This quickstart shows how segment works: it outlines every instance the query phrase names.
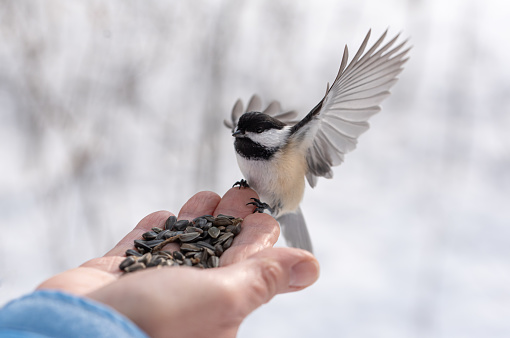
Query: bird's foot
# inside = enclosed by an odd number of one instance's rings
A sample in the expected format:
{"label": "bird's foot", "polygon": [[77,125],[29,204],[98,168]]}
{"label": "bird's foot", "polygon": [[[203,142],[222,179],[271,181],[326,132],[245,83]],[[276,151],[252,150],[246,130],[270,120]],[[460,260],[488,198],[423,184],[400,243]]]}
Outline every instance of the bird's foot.
{"label": "bird's foot", "polygon": [[231,187],[239,186],[239,189],[244,188],[249,188],[249,184],[248,183],[245,179],[241,179],[240,181],[235,182],[233,186]]}
{"label": "bird's foot", "polygon": [[264,212],[266,209],[270,211],[272,214],[273,210],[267,203],[265,203],[260,201],[259,199],[255,198],[251,198],[252,202],[247,203],[246,205],[254,205],[255,207],[254,213],[256,212],[260,213],[264,213]]}

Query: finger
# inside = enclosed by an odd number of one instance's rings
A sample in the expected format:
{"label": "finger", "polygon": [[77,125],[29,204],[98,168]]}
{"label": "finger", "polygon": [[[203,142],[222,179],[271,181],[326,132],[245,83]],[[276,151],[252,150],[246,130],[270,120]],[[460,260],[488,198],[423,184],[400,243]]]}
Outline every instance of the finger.
{"label": "finger", "polygon": [[230,188],[226,193],[221,200],[214,211],[214,215],[222,214],[227,215],[243,218],[253,213],[255,207],[245,204],[252,201],[251,198],[258,198],[257,194],[254,190],[247,188],[240,189],[238,188]]}
{"label": "finger", "polygon": [[[102,257],[88,262],[77,268],[72,269],[53,276],[39,285],[36,289],[54,289],[80,295],[93,291],[115,281],[120,274],[118,267],[119,261],[123,258],[119,257]],[[96,260],[103,260],[103,262],[99,262]]]}
{"label": "finger", "polygon": [[251,198],[258,198],[257,193],[251,189],[246,189],[232,188],[225,194],[215,210],[215,215],[220,214],[224,214],[239,217],[244,219],[241,232],[235,239],[231,247],[220,257],[220,265],[225,266],[243,260],[255,253],[274,245],[278,239],[280,231],[279,226],[275,219],[266,214],[253,214],[253,206],[245,204],[251,201]]}
{"label": "finger", "polygon": [[173,214],[167,211],[160,211],[150,214],[143,218],[133,230],[129,233],[111,250],[104,256],[124,256],[126,249],[134,249],[133,242],[136,239],[142,239],[142,234],[148,231],[153,227],[158,227],[163,228],[167,219]]}
{"label": "finger", "polygon": [[244,262],[215,270],[214,272],[222,276],[225,284],[226,292],[232,295],[240,300],[231,300],[237,304],[237,308],[240,312],[246,315],[261,305],[267,302],[277,294],[298,291],[307,287],[314,283],[319,278],[319,264],[315,257],[307,251],[293,248],[270,248],[255,254]]}
{"label": "finger", "polygon": [[220,259],[221,266],[229,265],[243,260],[258,252],[268,248],[273,247],[278,239],[280,232],[279,224],[271,215],[257,213],[246,216],[242,224],[242,229],[238,236],[237,235],[230,248],[224,252]]}
{"label": "finger", "polygon": [[199,216],[208,215],[212,215],[220,201],[221,197],[213,192],[208,191],[204,191],[196,194],[189,199],[184,205],[181,209],[178,216],[179,219],[186,219],[190,220]]}

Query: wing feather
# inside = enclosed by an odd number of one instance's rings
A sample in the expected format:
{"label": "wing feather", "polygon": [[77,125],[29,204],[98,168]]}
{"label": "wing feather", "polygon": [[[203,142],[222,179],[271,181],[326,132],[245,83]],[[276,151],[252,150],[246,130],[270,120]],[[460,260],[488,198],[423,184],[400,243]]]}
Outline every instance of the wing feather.
{"label": "wing feather", "polygon": [[294,120],[299,114],[295,111],[282,111],[281,105],[278,101],[274,101],[269,104],[264,110],[261,110],[262,104],[262,100],[258,95],[254,94],[251,98],[245,111],[243,108],[243,103],[239,98],[232,109],[230,121],[225,119],[223,124],[233,132],[235,131],[238,121],[241,115],[246,112],[257,111],[261,111],[266,114],[278,119],[288,125],[294,125],[297,121]]}
{"label": "wing feather", "polygon": [[355,149],[357,144],[357,138],[369,128],[368,119],[381,110],[379,104],[390,95],[389,89],[398,81],[397,76],[403,69],[409,49],[402,50],[407,41],[397,44],[399,34],[383,45],[387,31],[366,51],[371,32],[369,31],[352,60],[348,63],[349,53],[346,45],[339,71],[333,83],[317,106],[301,121],[294,125],[292,132],[296,137],[311,136],[313,140],[307,150],[307,158],[308,172],[306,176],[309,183],[313,188],[316,184],[318,176],[329,178],[333,177],[331,167],[342,163],[345,154]]}

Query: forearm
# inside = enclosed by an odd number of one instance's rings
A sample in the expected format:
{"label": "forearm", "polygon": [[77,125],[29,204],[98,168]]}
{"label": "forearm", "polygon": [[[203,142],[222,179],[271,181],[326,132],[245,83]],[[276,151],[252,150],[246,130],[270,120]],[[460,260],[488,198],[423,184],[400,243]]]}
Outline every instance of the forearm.
{"label": "forearm", "polygon": [[128,319],[114,310],[98,302],[57,291],[40,290],[12,301],[0,309],[0,336],[24,337],[45,336],[51,336],[56,337],[60,336],[115,337],[134,337],[147,338],[146,334],[142,331]]}

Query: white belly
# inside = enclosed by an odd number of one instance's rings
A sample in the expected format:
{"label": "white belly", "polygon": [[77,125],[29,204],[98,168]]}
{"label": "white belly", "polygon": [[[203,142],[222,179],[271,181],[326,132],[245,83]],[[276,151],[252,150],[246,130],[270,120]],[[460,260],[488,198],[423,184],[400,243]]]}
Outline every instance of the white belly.
{"label": "white belly", "polygon": [[298,208],[304,193],[306,166],[305,158],[295,151],[290,151],[286,150],[284,155],[280,153],[275,154],[271,161],[255,160],[249,160],[237,154],[237,160],[241,171],[248,183],[258,194],[261,201],[269,204],[275,211],[272,216],[276,217],[282,214],[295,211]]}

